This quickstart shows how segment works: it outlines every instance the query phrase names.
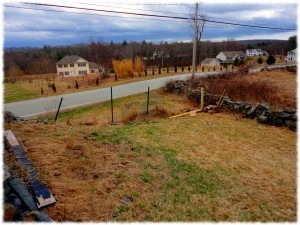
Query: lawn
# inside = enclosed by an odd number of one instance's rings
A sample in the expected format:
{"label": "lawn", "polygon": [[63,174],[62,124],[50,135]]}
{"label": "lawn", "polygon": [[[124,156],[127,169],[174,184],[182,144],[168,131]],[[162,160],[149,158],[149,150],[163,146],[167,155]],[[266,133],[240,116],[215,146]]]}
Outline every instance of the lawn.
{"label": "lawn", "polygon": [[39,97],[39,94],[34,91],[30,90],[29,88],[25,88],[17,84],[7,83],[5,83],[4,86],[4,102],[6,103],[18,101],[27,100],[37,98]]}
{"label": "lawn", "polygon": [[55,221],[128,221],[252,221],[275,222],[295,222],[297,206],[296,195],[296,173],[297,163],[296,142],[297,134],[287,129],[262,125],[253,120],[241,118],[241,115],[226,113],[213,114],[199,113],[194,117],[166,118],[169,116],[197,108],[185,99],[173,94],[166,94],[160,91],[152,91],[150,97],[150,111],[148,116],[145,112],[146,93],[115,100],[115,125],[111,125],[110,103],[86,107],[62,113],[56,123],[51,122],[47,124],[31,122],[5,124],[5,129],[11,129],[24,144],[27,149],[29,157],[35,164],[41,173],[41,179],[50,189],[57,200],[56,204],[45,209]]}

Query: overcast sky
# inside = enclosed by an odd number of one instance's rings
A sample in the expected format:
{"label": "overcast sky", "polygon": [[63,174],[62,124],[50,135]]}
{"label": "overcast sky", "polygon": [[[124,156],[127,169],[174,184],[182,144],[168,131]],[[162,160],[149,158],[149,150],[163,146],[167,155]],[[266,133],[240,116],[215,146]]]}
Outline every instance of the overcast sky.
{"label": "overcast sky", "polygon": [[[147,17],[74,9],[30,5],[12,1],[4,1],[2,6],[3,14],[3,47],[23,47],[27,46],[40,47],[46,45],[64,45],[90,42],[91,40],[104,42],[141,41],[145,40],[155,42],[191,41],[193,37],[192,21],[186,20]],[[298,9],[296,1],[271,1],[253,1],[249,2],[239,1],[202,1],[199,6],[201,15],[205,15],[207,19],[222,22],[238,23],[259,26],[263,26],[293,29],[297,29],[297,13]],[[32,2],[96,9],[162,15],[190,18],[195,11],[195,1],[157,0],[150,1],[138,0],[134,1],[108,0],[97,1],[93,0],[86,1],[80,0],[49,1],[39,0],[26,0]],[[206,22],[202,39],[216,41],[232,38],[237,40],[254,39],[277,39],[286,40],[297,33],[297,31],[258,29]],[[30,8],[55,11],[42,11],[22,8]],[[154,2],[161,5],[153,5]]]}

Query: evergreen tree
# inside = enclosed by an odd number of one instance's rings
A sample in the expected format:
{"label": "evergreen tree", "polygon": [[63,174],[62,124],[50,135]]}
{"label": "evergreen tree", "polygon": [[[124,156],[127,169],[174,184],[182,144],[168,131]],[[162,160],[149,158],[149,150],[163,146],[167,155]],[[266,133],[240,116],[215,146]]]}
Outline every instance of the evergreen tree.
{"label": "evergreen tree", "polygon": [[226,61],[223,66],[227,71],[227,69],[228,65],[227,65]]}
{"label": "evergreen tree", "polygon": [[263,58],[262,60],[261,55],[257,60],[258,65],[259,64],[262,64],[263,62]]}
{"label": "evergreen tree", "polygon": [[273,55],[269,55],[269,57],[268,57],[266,62],[267,62],[268,65],[270,65],[274,64],[276,60],[274,56]]}
{"label": "evergreen tree", "polygon": [[239,59],[236,57],[233,63],[233,66],[239,66]]}

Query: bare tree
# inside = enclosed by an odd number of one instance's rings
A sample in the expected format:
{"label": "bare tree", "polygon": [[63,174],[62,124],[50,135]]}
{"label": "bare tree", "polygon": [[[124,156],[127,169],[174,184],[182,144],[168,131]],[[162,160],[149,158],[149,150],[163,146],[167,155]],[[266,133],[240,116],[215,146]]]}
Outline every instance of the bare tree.
{"label": "bare tree", "polygon": [[196,42],[197,50],[197,55],[198,63],[196,62],[197,65],[201,63],[202,60],[201,55],[201,41],[204,30],[204,28],[207,18],[207,16],[202,14],[203,15],[200,15],[201,20],[199,21],[197,25],[198,25],[197,30],[197,44]]}

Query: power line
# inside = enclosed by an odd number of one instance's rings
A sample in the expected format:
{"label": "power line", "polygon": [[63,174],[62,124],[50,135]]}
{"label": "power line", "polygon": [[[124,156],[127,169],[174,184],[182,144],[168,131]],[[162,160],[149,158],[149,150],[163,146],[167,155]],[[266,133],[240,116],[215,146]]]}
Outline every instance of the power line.
{"label": "power line", "polygon": [[185,22],[176,20],[168,19],[163,19],[147,18],[129,17],[118,16],[106,15],[95,14],[89,13],[71,12],[59,10],[44,9],[40,9],[28,7],[14,6],[4,5],[5,7],[12,8],[23,9],[39,11],[54,12],[63,13],[74,14],[85,15],[96,16],[109,17],[120,18],[120,17],[124,19],[131,19],[148,20],[153,20],[158,21],[156,20],[174,22],[185,24],[187,23]]}
{"label": "power line", "polygon": [[157,15],[151,14],[135,13],[131,12],[117,11],[110,10],[94,9],[78,7],[70,6],[57,5],[51,4],[33,3],[28,2],[24,2],[24,4],[28,4],[41,6],[56,7],[72,9],[77,9],[93,11],[106,12],[112,13],[125,14],[140,16],[156,17],[163,18],[167,18],[176,19],[185,20],[190,18],[174,16]]}
{"label": "power line", "polygon": [[288,30],[293,31],[297,29],[281,28],[274,27],[262,26],[252,25],[237,23],[232,23],[226,22],[216,21],[212,20],[204,19],[204,21],[212,23],[225,24],[237,26],[247,27],[256,28],[264,29],[279,30]]}
{"label": "power line", "polygon": [[[244,23],[246,21],[237,20],[227,19],[216,17],[212,17],[208,15],[207,18],[217,19],[227,21],[231,21],[240,23]],[[267,24],[259,23],[248,23],[248,24],[252,25],[256,25],[269,26]],[[288,28],[291,29],[297,29],[295,28]]]}
{"label": "power line", "polygon": [[165,11],[151,10],[139,9],[135,8],[121,7],[111,6],[100,4],[94,4],[86,3],[72,2],[74,3],[84,5],[97,6],[101,6],[110,8],[127,9],[136,10],[150,12],[154,12],[169,13],[175,14],[190,15],[186,13],[171,12]]}
{"label": "power line", "polygon": [[[166,18],[184,20],[191,20],[191,18],[174,16],[159,15],[151,14],[136,13],[130,12],[118,11],[110,10],[94,9],[78,7],[49,4],[36,3],[24,2],[24,4],[28,4],[42,6],[53,7],[57,7],[71,9],[76,9],[94,11],[104,12],[122,14],[132,15],[139,16],[153,17],[160,18]],[[206,22],[220,24],[224,24],[236,26],[249,27],[261,29],[280,30],[293,31],[297,29],[282,28],[265,26],[251,25],[238,23],[234,23],[218,21],[206,19],[204,19]],[[199,20],[203,20],[202,17],[201,19],[197,19]]]}

